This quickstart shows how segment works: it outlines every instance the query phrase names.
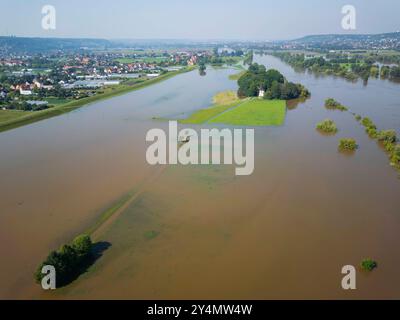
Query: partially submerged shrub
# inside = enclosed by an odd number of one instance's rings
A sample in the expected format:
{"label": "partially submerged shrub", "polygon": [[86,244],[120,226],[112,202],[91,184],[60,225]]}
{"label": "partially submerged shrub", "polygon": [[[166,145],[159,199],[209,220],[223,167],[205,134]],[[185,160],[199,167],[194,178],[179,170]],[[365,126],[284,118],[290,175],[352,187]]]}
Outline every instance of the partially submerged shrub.
{"label": "partially submerged shrub", "polygon": [[388,152],[392,152],[395,146],[397,140],[396,131],[394,130],[381,130],[377,135],[377,139],[381,142],[382,142],[385,148]]}
{"label": "partially submerged shrub", "polygon": [[355,119],[358,121],[359,121],[363,118],[359,115],[355,115]]}
{"label": "partially submerged shrub", "polygon": [[377,262],[369,258],[365,259],[361,262],[361,268],[366,271],[371,271],[377,267]]}
{"label": "partially submerged shrub", "polygon": [[342,111],[347,111],[348,109],[348,108],[342,105],[338,102],[332,98],[329,98],[325,100],[325,106],[327,109],[331,109],[335,110],[336,109]]}
{"label": "partially submerged shrub", "polygon": [[367,133],[370,137],[374,139],[377,138],[378,133],[376,128],[370,127],[368,127],[365,129]]}
{"label": "partially submerged shrub", "polygon": [[396,144],[391,152],[390,158],[391,162],[391,166],[392,165],[398,169],[400,169],[400,144]]}
{"label": "partially submerged shrub", "polygon": [[343,138],[339,140],[339,147],[338,145],[339,150],[344,151],[351,151],[356,150],[358,146],[355,140],[356,139],[350,138]]}
{"label": "partially submerged shrub", "polygon": [[376,125],[374,124],[370,118],[366,117],[364,117],[361,122],[363,126],[365,126],[367,128],[372,128],[377,129]]}
{"label": "partially submerged shrub", "polygon": [[383,142],[394,143],[397,141],[396,131],[394,130],[383,130],[379,132],[377,136],[378,140]]}
{"label": "partially submerged shrub", "polygon": [[330,119],[326,119],[316,125],[316,127],[317,129],[327,133],[336,133],[338,130],[335,123],[331,120]]}
{"label": "partially submerged shrub", "polygon": [[[395,130],[384,130],[378,131],[377,126],[373,123],[371,119],[367,117],[361,119],[361,123],[365,128],[366,133],[372,138],[377,140],[382,143],[386,151],[388,152],[390,160],[390,164],[400,171],[400,146],[397,142],[397,135]],[[355,115],[357,120],[362,117]]]}

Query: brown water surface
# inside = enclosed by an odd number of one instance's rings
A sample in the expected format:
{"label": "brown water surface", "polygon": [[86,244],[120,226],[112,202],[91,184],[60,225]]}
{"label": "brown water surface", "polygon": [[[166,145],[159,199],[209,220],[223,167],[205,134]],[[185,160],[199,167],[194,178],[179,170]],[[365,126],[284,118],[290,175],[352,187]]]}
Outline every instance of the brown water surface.
{"label": "brown water surface", "polygon": [[[389,165],[385,154],[348,112],[328,111],[323,106],[324,98],[333,97],[349,107],[352,112],[371,117],[381,129],[400,129],[400,91],[397,84],[373,79],[366,85],[328,77],[318,77],[305,73],[295,73],[289,66],[270,56],[256,56],[256,61],[278,69],[290,80],[303,83],[312,91],[311,99],[290,108],[282,128],[256,128],[255,171],[251,176],[234,176],[234,166],[168,166],[158,173],[159,167],[151,167],[145,163],[145,133],[151,127],[166,127],[165,123],[150,120],[153,116],[171,118],[183,117],[196,109],[210,104],[212,95],[219,91],[236,88],[236,83],[227,79],[235,70],[208,70],[204,78],[196,72],[187,73],[150,87],[80,109],[72,113],[0,134],[0,172],[2,179],[0,187],[0,255],[8,258],[0,275],[0,298],[122,298],[126,299],[221,298],[227,299],[302,298],[400,298],[399,262],[400,216],[399,180],[396,173]],[[49,251],[93,225],[101,212],[132,190],[140,192],[95,238],[112,244],[91,269],[72,284],[55,292],[42,292],[32,283],[32,274],[36,266]],[[370,274],[358,273],[356,291],[341,290],[341,267],[347,264],[358,265],[366,256],[378,260],[379,267]],[[336,152],[339,137],[354,137],[361,147],[352,156]],[[336,122],[340,132],[333,136],[320,135],[315,129],[315,124],[328,117]]]}

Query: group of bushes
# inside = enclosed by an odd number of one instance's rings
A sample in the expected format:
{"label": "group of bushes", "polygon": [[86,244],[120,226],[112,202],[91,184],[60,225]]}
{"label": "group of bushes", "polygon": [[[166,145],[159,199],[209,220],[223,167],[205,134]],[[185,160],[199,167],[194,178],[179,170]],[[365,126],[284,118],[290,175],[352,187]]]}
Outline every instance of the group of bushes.
{"label": "group of bushes", "polygon": [[329,98],[325,100],[325,107],[328,109],[334,110],[347,111],[348,109],[348,108],[342,105],[334,99],[333,98]]}
{"label": "group of bushes", "polygon": [[340,151],[353,151],[357,149],[358,147],[357,143],[356,143],[355,139],[351,138],[343,138],[339,140],[339,145],[338,147]]}
{"label": "group of bushes", "polygon": [[372,138],[376,138],[378,133],[376,125],[372,122],[372,120],[367,117],[361,118],[361,116],[356,116],[356,119],[361,122],[361,123],[365,128],[366,133]]}
{"label": "group of bushes", "polygon": [[40,283],[44,276],[47,276],[41,272],[44,265],[50,265],[54,267],[56,271],[56,282],[58,287],[68,284],[70,282],[79,275],[84,267],[90,259],[92,254],[92,247],[93,245],[90,236],[86,235],[80,235],[73,240],[70,244],[63,245],[59,250],[51,252],[45,260],[38,268],[34,275],[36,282]]}
{"label": "group of bushes", "polygon": [[[333,134],[335,134],[338,130],[336,125],[335,122],[329,119],[325,119],[316,125],[317,129],[326,133]],[[339,140],[338,150],[343,151],[352,151],[357,150],[358,146],[355,140],[351,138],[343,138]]]}
{"label": "group of bushes", "polygon": [[391,165],[395,167],[396,169],[400,170],[400,144],[396,144],[391,152],[390,157]]}
{"label": "group of bushes", "polygon": [[377,262],[369,258],[366,259],[365,259],[361,262],[361,266],[362,270],[367,271],[371,271],[377,267]]}
{"label": "group of bushes", "polygon": [[336,133],[338,130],[336,125],[335,122],[329,119],[325,119],[316,125],[316,127],[317,129],[326,133]]}
{"label": "group of bushes", "polygon": [[397,135],[395,130],[384,130],[378,131],[376,125],[372,121],[372,120],[367,117],[361,119],[360,116],[356,116],[356,119],[359,120],[364,127],[366,132],[371,138],[376,139],[381,142],[387,152],[388,152],[391,163],[393,166],[400,170],[400,146],[397,142]]}

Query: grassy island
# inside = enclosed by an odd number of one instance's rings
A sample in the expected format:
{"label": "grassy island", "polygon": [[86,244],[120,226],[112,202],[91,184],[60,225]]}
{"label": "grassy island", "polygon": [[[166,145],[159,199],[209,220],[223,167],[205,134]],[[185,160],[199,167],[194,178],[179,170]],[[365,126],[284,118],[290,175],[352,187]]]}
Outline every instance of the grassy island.
{"label": "grassy island", "polygon": [[277,70],[272,69],[268,70],[262,65],[255,63],[249,66],[248,70],[244,70],[230,79],[237,79],[239,88],[237,94],[231,91],[222,92],[216,95],[213,100],[214,104],[212,107],[200,110],[194,113],[186,119],[180,120],[181,123],[190,123],[194,124],[211,123],[217,123],[231,125],[254,126],[279,126],[283,124],[286,113],[286,101],[299,98],[306,98],[310,96],[310,93],[303,85],[290,82]]}
{"label": "grassy island", "polygon": [[310,96],[310,93],[304,86],[287,81],[285,77],[277,70],[272,69],[266,70],[265,66],[254,63],[250,65],[248,70],[244,70],[235,76],[238,80],[238,89],[237,94],[232,91],[221,92],[214,96],[213,102],[213,106],[198,111],[194,113],[187,118],[179,121],[181,123],[192,124],[215,123],[231,125],[252,126],[279,126],[283,124],[286,113],[286,101],[301,98],[305,99]]}

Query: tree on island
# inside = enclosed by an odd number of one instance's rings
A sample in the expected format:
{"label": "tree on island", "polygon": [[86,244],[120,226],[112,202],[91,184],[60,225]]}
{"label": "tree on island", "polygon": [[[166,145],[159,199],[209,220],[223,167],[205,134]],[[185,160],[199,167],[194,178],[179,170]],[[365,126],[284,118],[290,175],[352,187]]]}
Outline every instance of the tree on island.
{"label": "tree on island", "polygon": [[60,287],[69,283],[80,274],[88,261],[91,257],[93,244],[89,235],[80,235],[74,239],[71,243],[63,245],[59,250],[51,252],[43,263],[38,268],[34,276],[37,283],[40,283],[45,275],[42,271],[43,266],[50,265],[55,268],[57,277],[57,286]]}
{"label": "tree on island", "polygon": [[310,94],[308,90],[300,84],[296,84],[288,81],[285,78],[279,71],[274,69],[266,70],[265,66],[254,63],[248,69],[239,79],[238,82],[239,87],[238,92],[238,97],[254,97],[259,96],[259,92],[261,91],[265,92],[264,97],[266,99],[279,99],[284,100],[295,99],[301,97],[308,97]]}

